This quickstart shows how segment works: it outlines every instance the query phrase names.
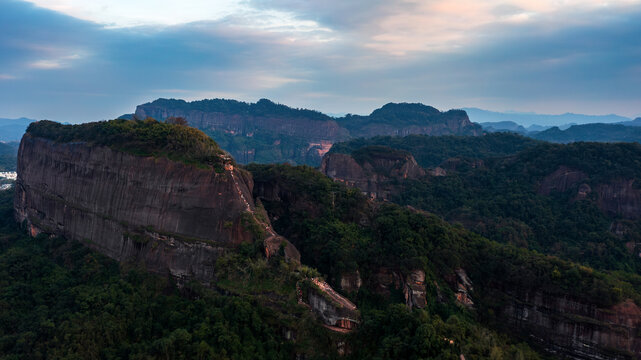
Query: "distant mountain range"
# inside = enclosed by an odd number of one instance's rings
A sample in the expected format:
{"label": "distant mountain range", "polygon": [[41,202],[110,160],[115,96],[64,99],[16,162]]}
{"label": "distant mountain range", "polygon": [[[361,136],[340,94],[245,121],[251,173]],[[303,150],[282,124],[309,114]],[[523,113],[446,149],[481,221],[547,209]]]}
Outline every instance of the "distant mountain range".
{"label": "distant mountain range", "polygon": [[[574,114],[550,115],[515,113],[501,113],[472,108],[465,109],[472,120],[479,122],[485,132],[511,132],[546,141],[564,143],[583,141],[606,142],[641,142],[641,118],[631,119],[616,115],[600,115],[602,116]],[[565,124],[554,126],[544,125],[552,122]],[[535,121],[539,122],[536,124],[530,124]]]}
{"label": "distant mountain range", "polygon": [[10,119],[0,118],[0,141],[19,141],[30,123],[36,121],[36,120],[25,118],[14,119]]}
{"label": "distant mountain range", "polygon": [[538,133],[528,134],[530,137],[551,142],[566,143],[582,141],[603,142],[636,142],[641,143],[641,129],[640,125],[628,126],[621,124],[606,124],[597,123],[593,124],[574,125],[564,130],[554,127]]}
{"label": "distant mountain range", "polygon": [[[632,119],[614,114],[606,115],[589,115],[568,113],[555,115],[531,113],[509,112],[497,112],[474,108],[463,108],[467,113],[471,121],[481,123],[513,122],[526,127],[532,126],[532,125],[545,127],[560,126],[560,124],[577,124],[600,123],[619,123],[632,121]],[[529,131],[536,131],[534,128]]]}
{"label": "distant mountain range", "polygon": [[[557,115],[512,112],[504,113],[472,108],[444,111],[419,103],[389,103],[367,115],[329,115],[313,110],[293,108],[264,99],[252,103],[223,99],[204,100],[189,102],[173,99],[158,99],[152,102],[137,106],[135,114],[124,114],[121,119],[144,118],[148,116],[161,120],[171,117],[184,117],[191,126],[202,129],[241,163],[266,163],[283,162],[318,166],[323,155],[337,142],[360,137],[367,138],[378,136],[404,136],[413,134],[436,135],[478,135],[495,132],[513,132],[533,138],[553,142],[597,141],[602,142],[641,142],[641,118],[632,119],[617,115],[586,115],[569,113]],[[19,141],[32,119],[0,119],[0,141]]]}
{"label": "distant mountain range", "polygon": [[[263,163],[285,162],[318,166],[322,157],[331,147],[336,142],[358,137],[370,137],[382,135],[408,135],[415,134],[438,135],[481,135],[483,131],[480,125],[472,123],[464,110],[451,110],[442,112],[433,107],[415,103],[389,103],[365,116],[349,114],[339,118],[333,118],[317,111],[293,108],[264,99],[254,103],[247,103],[233,100],[217,99],[188,102],[174,99],[159,99],[152,102],[138,106],[135,113],[138,118],[152,117],[161,120],[171,117],[181,117],[186,119],[191,126],[201,129],[215,140],[238,161],[242,163],[258,162]],[[131,115],[122,115],[125,119]]]}

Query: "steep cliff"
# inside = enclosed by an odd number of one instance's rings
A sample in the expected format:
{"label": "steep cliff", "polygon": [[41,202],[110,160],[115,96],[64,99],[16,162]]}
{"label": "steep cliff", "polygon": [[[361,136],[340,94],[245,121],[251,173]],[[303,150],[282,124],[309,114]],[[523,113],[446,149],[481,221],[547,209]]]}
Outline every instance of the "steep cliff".
{"label": "steep cliff", "polygon": [[248,174],[230,165],[221,174],[210,168],[204,169],[163,158],[141,157],[114,150],[105,146],[92,146],[82,142],[59,143],[27,134],[23,138],[19,152],[15,202],[16,215],[18,222],[26,222],[34,235],[40,232],[55,234],[80,241],[112,258],[122,261],[133,260],[143,262],[149,270],[160,273],[167,272],[179,278],[194,278],[207,283],[212,279],[214,261],[225,248],[250,240],[252,236],[244,223],[243,214],[254,209],[251,195],[252,181]]}
{"label": "steep cliff", "polygon": [[320,171],[331,178],[352,187],[356,187],[372,198],[388,199],[392,193],[399,193],[398,180],[422,178],[426,173],[409,153],[402,151],[380,146],[370,146],[358,150],[350,155],[338,153],[331,153],[324,156]]}
{"label": "steep cliff", "polygon": [[186,119],[191,126],[201,129],[211,136],[236,159],[242,163],[256,162],[261,163],[286,162],[297,164],[319,165],[322,157],[331,147],[333,143],[355,137],[368,137],[380,135],[401,135],[416,134],[439,135],[480,135],[482,131],[479,125],[471,123],[465,112],[461,110],[453,110],[442,112],[432,107],[419,104],[388,104],[366,116],[349,115],[341,118],[333,118],[315,111],[291,108],[262,99],[255,103],[247,103],[230,100],[217,99],[188,102],[181,100],[157,99],[159,100],[137,106],[135,115],[141,119],[151,117],[161,120],[171,117],[181,117]]}
{"label": "steep cliff", "polygon": [[[150,121],[114,120],[73,126],[44,122],[33,124],[24,136],[20,145],[14,206],[16,220],[27,228],[32,237],[42,233],[78,241],[95,250],[119,261],[143,264],[148,271],[173,277],[183,284],[192,279],[210,286],[219,286],[218,280],[228,281],[234,270],[217,267],[217,261],[223,256],[232,256],[241,243],[261,243],[267,260],[284,259],[284,268],[293,271],[300,267],[300,255],[295,246],[274,231],[264,209],[253,201],[253,181],[250,173],[237,167],[232,159],[218,148],[214,142],[201,132],[188,127]],[[324,307],[309,298],[311,307],[327,325],[336,326],[323,316]],[[333,295],[341,297],[329,286],[321,288],[317,296]],[[289,273],[287,279],[295,279],[303,275]],[[356,312],[356,306],[350,305],[350,311]],[[149,157],[140,153],[157,154]]]}
{"label": "steep cliff", "polygon": [[[416,308],[432,309],[446,306],[449,313],[464,313],[477,319],[483,324],[514,336],[554,355],[576,359],[638,359],[641,353],[637,346],[641,329],[638,314],[638,304],[641,299],[635,273],[605,273],[551,256],[490,241],[457,226],[451,226],[427,212],[372,200],[338,182],[333,182],[305,167],[251,165],[250,169],[256,181],[254,195],[260,198],[275,226],[299,247],[302,258],[328,276],[328,282],[359,301],[402,303],[420,314]],[[367,308],[362,306],[364,317],[363,326],[367,326]],[[473,357],[472,352],[462,352],[467,357]],[[521,358],[516,355],[503,358]]]}
{"label": "steep cliff", "polygon": [[404,136],[414,134],[439,135],[479,135],[483,133],[481,126],[470,121],[465,111],[461,110],[453,110],[442,112],[435,108],[418,103],[389,103],[375,110],[368,116],[349,115],[338,120],[340,124],[349,130],[352,137],[370,137],[380,135],[391,135]]}
{"label": "steep cliff", "polygon": [[311,141],[332,140],[346,138],[346,132],[330,117],[315,111],[294,109],[274,103],[266,99],[262,99],[256,103],[252,104],[230,100],[205,100],[188,103],[181,100],[159,99],[153,102],[137,106],[135,115],[142,119],[150,117],[162,120],[172,116],[185,118],[191,126],[204,130],[221,130],[231,134],[251,137],[256,131],[266,131],[288,136],[296,136]]}
{"label": "steep cliff", "polygon": [[603,308],[565,296],[556,296],[540,292],[526,292],[513,297],[508,296],[504,307],[498,310],[508,327],[520,331],[550,352],[561,355],[566,358],[581,360],[590,359],[638,359],[641,354],[641,310],[631,299],[607,308]]}

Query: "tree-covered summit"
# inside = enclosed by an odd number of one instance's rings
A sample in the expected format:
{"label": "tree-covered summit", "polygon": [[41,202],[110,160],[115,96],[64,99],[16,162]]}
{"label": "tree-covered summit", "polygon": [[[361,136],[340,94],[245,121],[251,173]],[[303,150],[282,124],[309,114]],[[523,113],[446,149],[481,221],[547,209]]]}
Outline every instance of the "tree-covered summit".
{"label": "tree-covered summit", "polygon": [[332,118],[320,112],[312,110],[293,108],[282,104],[278,104],[264,98],[255,103],[251,103],[228,99],[208,99],[189,102],[177,99],[169,99],[161,98],[151,102],[140,106],[156,106],[166,108],[185,110],[195,110],[205,112],[214,112],[226,114],[239,114],[257,116],[269,116],[300,117],[322,121],[327,121],[332,120]]}
{"label": "tree-covered summit", "polygon": [[166,157],[172,160],[202,166],[214,166],[218,168],[225,162],[233,161],[220,149],[217,143],[201,131],[191,127],[168,123],[163,123],[153,119],[149,118],[145,120],[130,120],[120,119],[87,123],[74,125],[64,125],[56,122],[45,120],[32,123],[27,130],[27,134],[60,142],[85,142],[96,145],[103,146],[140,156]]}

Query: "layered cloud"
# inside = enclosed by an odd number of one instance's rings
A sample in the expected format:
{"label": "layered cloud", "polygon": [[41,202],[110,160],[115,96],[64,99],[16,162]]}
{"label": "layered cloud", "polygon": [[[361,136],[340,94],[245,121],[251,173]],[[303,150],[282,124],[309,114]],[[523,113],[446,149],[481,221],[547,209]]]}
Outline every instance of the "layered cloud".
{"label": "layered cloud", "polygon": [[641,14],[640,1],[477,1],[389,1],[369,0],[309,2],[290,0],[230,0],[215,2],[197,0],[188,2],[163,1],[122,3],[118,1],[44,0],[21,1],[10,0],[0,3],[0,95],[0,108],[5,116],[48,117],[63,121],[84,121],[116,116],[131,111],[136,104],[159,97],[187,98],[224,97],[254,101],[264,96],[285,104],[334,112],[366,113],[388,101],[420,101],[440,108],[469,107],[546,112],[620,113],[631,116],[641,113],[641,25],[636,20]]}

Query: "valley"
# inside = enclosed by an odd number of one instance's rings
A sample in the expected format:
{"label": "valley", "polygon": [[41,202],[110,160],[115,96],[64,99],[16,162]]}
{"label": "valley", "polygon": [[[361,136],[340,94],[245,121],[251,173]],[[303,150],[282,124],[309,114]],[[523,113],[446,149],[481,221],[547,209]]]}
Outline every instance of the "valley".
{"label": "valley", "polygon": [[[206,134],[170,118],[167,122],[120,119],[72,126],[43,121],[32,124],[21,141],[14,189],[2,192],[22,231],[10,219],[5,226],[5,249],[19,252],[27,236],[37,238],[42,259],[66,258],[69,248],[83,249],[87,256],[107,256],[102,261],[115,277],[127,278],[123,270],[133,268],[164,284],[157,290],[184,299],[204,298],[208,301],[249,301],[266,324],[265,330],[281,344],[271,348],[284,356],[349,358],[439,356],[446,358],[508,358],[635,359],[641,354],[638,332],[641,327],[641,284],[638,236],[641,192],[635,187],[641,156],[640,145],[583,143],[556,145],[510,133],[360,137],[337,142],[321,157],[319,168],[281,164],[240,164]],[[393,345],[399,332],[419,336],[433,334],[412,345]],[[19,351],[14,337],[6,338],[5,351]],[[188,355],[201,350],[189,346],[172,350]],[[34,350],[57,345],[34,339]],[[113,351],[115,343],[102,342],[100,351]],[[76,271],[67,259],[60,271]],[[150,337],[172,336],[169,328]],[[151,349],[120,348],[128,354]],[[8,295],[7,302],[20,301]]]}

